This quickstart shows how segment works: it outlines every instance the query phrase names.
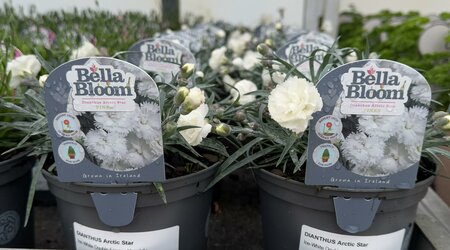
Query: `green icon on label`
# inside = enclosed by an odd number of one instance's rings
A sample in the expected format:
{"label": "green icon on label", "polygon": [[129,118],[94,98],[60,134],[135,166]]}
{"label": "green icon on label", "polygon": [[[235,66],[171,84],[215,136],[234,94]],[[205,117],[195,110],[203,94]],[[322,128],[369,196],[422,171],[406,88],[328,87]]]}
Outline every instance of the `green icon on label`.
{"label": "green icon on label", "polygon": [[74,148],[71,146],[69,146],[68,149],[68,156],[70,159],[74,159],[76,155]]}

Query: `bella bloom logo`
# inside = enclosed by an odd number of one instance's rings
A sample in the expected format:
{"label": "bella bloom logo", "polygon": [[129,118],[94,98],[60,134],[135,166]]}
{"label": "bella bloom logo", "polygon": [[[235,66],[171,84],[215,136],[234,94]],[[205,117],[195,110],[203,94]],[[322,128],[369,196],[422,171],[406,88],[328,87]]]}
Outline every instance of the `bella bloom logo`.
{"label": "bella bloom logo", "polygon": [[71,94],[75,111],[133,111],[135,107],[135,102],[136,94],[134,89],[135,81],[135,77],[132,73],[127,73],[110,65],[100,65],[96,60],[92,59],[81,65],[76,65],[72,66],[71,70],[66,73],[66,77],[72,89]]}
{"label": "bella bloom logo", "polygon": [[374,63],[370,63],[362,68],[350,68],[348,72],[342,75],[341,82],[343,89],[343,100],[341,108],[341,113],[346,114],[377,115],[401,115],[404,111],[404,105],[408,100],[408,91],[412,81],[409,77],[400,75],[400,73],[394,72],[389,68],[378,68]]}
{"label": "bella bloom logo", "polygon": [[171,73],[175,72],[179,69],[179,65],[182,64],[181,60],[182,52],[174,46],[167,42],[163,40],[156,40],[152,41],[146,42],[140,46],[140,50],[143,55],[139,66],[148,71],[151,71]]}

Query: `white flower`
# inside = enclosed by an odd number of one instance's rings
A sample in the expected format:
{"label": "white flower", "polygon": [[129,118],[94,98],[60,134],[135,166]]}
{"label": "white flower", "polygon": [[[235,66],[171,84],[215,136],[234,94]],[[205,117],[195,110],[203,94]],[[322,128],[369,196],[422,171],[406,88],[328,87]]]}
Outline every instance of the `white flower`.
{"label": "white flower", "polygon": [[35,78],[41,69],[41,65],[35,55],[24,55],[19,57],[18,57],[7,63],[6,71],[11,73],[11,79],[8,85],[12,88],[17,88],[22,82],[26,80]]}
{"label": "white flower", "polygon": [[186,129],[179,132],[183,137],[190,145],[195,146],[201,143],[201,142],[211,131],[212,126],[208,122],[205,118],[209,110],[208,106],[206,104],[202,104],[196,109],[186,115],[180,115],[180,116],[177,122],[177,127],[190,126],[198,126],[198,128],[194,128]]}
{"label": "white flower", "polygon": [[236,56],[238,56],[242,55],[247,47],[247,45],[252,39],[252,38],[251,34],[247,32],[241,33],[241,32],[237,30],[233,32],[232,32],[229,38],[227,43],[227,47],[233,51]]}
{"label": "white flower", "polygon": [[422,103],[426,105],[429,105],[431,101],[431,95],[430,88],[428,85],[424,84],[420,84],[418,85],[413,85],[411,89],[410,95],[411,99],[412,99],[418,102]]}
{"label": "white flower", "polygon": [[232,88],[229,86],[233,86],[235,85],[237,81],[233,79],[230,75],[227,74],[222,77],[222,80],[224,84],[224,88],[228,91],[230,91]]}
{"label": "white flower", "polygon": [[378,137],[386,140],[397,133],[401,129],[403,117],[401,115],[385,116],[375,116],[377,115],[372,116],[362,115],[359,119],[359,129],[369,135],[369,136]]}
{"label": "white flower", "polygon": [[195,109],[205,102],[206,97],[205,99],[204,91],[197,87],[195,87],[190,89],[188,94],[185,98],[182,104],[182,109],[186,111],[187,112],[189,112]]}
{"label": "white flower", "polygon": [[267,87],[273,84],[274,83],[275,85],[284,82],[285,78],[286,78],[286,74],[281,72],[277,71],[272,72],[272,75],[267,69],[263,69],[261,75],[263,83],[263,86]]}
{"label": "white flower", "polygon": [[215,34],[218,38],[224,38],[226,35],[225,31],[221,29],[220,29],[216,31]]}
{"label": "white flower", "polygon": [[316,88],[312,85],[307,80],[293,77],[278,85],[271,92],[268,99],[268,106],[269,112],[272,118],[283,127],[287,128],[297,133],[300,133],[306,130],[309,120],[312,119],[312,114],[317,111],[321,110],[323,105],[322,100]]}
{"label": "white flower", "polygon": [[364,173],[366,169],[373,168],[374,165],[378,164],[384,155],[385,143],[381,138],[367,136],[363,133],[353,133],[348,135],[342,143],[340,149],[344,158],[351,163],[359,174]]}
{"label": "white flower", "polygon": [[[115,112],[95,112],[94,117],[96,126],[105,130],[108,132],[112,132],[125,135],[131,131],[137,122],[137,117],[135,112],[123,112],[117,111]],[[136,103],[136,111],[139,107]]]}
{"label": "white flower", "polygon": [[387,142],[385,152],[385,156],[380,162],[377,166],[381,170],[383,174],[387,175],[388,174],[393,174],[405,169],[409,167],[416,161],[420,160],[420,152],[419,155],[419,159],[415,160],[409,159],[416,156],[409,154],[407,147],[403,144],[399,144],[395,139],[391,139]]}
{"label": "white flower", "polygon": [[158,89],[155,85],[151,84],[148,82],[140,82],[138,83],[137,84],[137,90],[138,94],[144,97],[153,98],[157,98],[159,97],[159,93]]}
{"label": "white flower", "polygon": [[334,29],[333,30],[333,25],[331,21],[327,20],[323,21],[323,22],[321,26],[321,30],[322,28],[323,32],[330,33],[332,33]]}
{"label": "white flower", "polygon": [[137,113],[137,123],[132,127],[137,137],[146,141],[151,141],[156,139],[160,134],[160,128],[161,126],[159,117],[160,115],[160,111],[158,105],[153,103],[143,102],[145,103],[140,104],[140,107]]}
{"label": "white flower", "polygon": [[357,59],[357,55],[354,51],[352,52],[344,58],[345,62],[352,62],[357,60],[358,58]]}
{"label": "white flower", "polygon": [[419,145],[422,143],[424,137],[427,119],[428,114],[428,110],[424,107],[412,106],[408,111],[404,113],[402,126],[397,135],[398,137],[398,141],[408,146],[412,146]]}
{"label": "white flower", "polygon": [[379,57],[379,55],[375,52],[371,52],[368,57],[370,59],[378,59]]}
{"label": "white flower", "polygon": [[44,87],[45,83],[48,78],[49,75],[47,74],[45,74],[39,77],[39,85],[42,87]]}
{"label": "white flower", "polygon": [[252,69],[260,64],[260,57],[258,52],[252,51],[251,52],[250,50],[246,52],[243,58],[243,65],[242,63],[243,68],[247,70],[251,70]]}
{"label": "white flower", "polygon": [[97,56],[101,54],[100,53],[99,51],[93,44],[88,41],[84,41],[83,45],[80,47],[72,51],[70,58],[70,60],[72,60],[85,57]]}
{"label": "white flower", "polygon": [[215,49],[212,51],[211,56],[209,59],[208,64],[211,68],[212,70],[217,71],[219,70],[221,65],[225,64],[228,60],[225,54],[227,49],[225,48],[227,47],[222,46],[222,47]]}
{"label": "white flower", "polygon": [[238,69],[243,69],[244,67],[244,62],[242,58],[238,57],[234,58],[232,61],[232,65],[236,67]]}
{"label": "white flower", "polygon": [[196,74],[196,77],[200,78],[204,78],[204,73],[201,71],[196,71],[195,76]]}
{"label": "white flower", "polygon": [[237,89],[231,89],[230,92],[233,97],[233,101],[235,101],[239,96],[239,100],[238,103],[242,105],[253,101],[257,98],[253,95],[246,95],[246,94],[257,90],[257,86],[252,82],[244,79],[237,82],[233,87]]}
{"label": "white flower", "polygon": [[118,162],[124,158],[127,154],[126,140],[124,136],[116,133],[108,133],[102,129],[92,130],[87,133],[84,142],[88,153],[93,156],[98,160],[102,161],[101,166],[107,168],[114,167],[114,163]]}

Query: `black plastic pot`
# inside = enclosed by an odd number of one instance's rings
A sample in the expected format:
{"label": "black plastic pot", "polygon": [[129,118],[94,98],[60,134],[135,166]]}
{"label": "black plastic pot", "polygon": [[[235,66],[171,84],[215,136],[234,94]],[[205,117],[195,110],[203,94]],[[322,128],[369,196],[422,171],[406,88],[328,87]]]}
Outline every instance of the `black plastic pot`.
{"label": "black plastic pot", "polygon": [[23,227],[24,223],[27,203],[27,199],[31,181],[31,170],[35,162],[35,158],[26,156],[30,151],[26,151],[15,155],[10,159],[0,162],[0,248],[5,247],[14,247],[29,248],[33,247],[34,243],[33,217],[30,217],[27,227]]}
{"label": "black plastic pot", "polygon": [[[126,249],[135,247],[121,245],[125,234],[129,233],[134,234],[141,239],[161,236],[145,235],[146,232],[154,232],[160,230],[170,233],[170,241],[165,244],[177,247],[173,248],[169,247],[164,249],[206,249],[207,243],[207,224],[211,206],[212,189],[202,192],[212,179],[218,167],[214,166],[196,173],[181,177],[170,179],[162,184],[167,198],[167,204],[165,204],[152,184],[98,184],[76,183],[63,183],[58,181],[57,177],[45,171],[43,173],[49,184],[50,191],[56,196],[58,209],[63,221],[66,249],[76,249],[77,244],[83,244],[83,240],[92,245],[82,249],[94,249],[105,246],[117,249]],[[100,220],[92,199],[89,193],[133,193],[138,193],[133,222],[125,226],[115,227],[107,226]],[[114,246],[106,244],[94,242],[98,241],[111,240],[112,237],[120,242]],[[141,245],[142,248],[157,249],[150,245]],[[85,231],[75,229],[81,226]],[[178,244],[174,243],[178,240]]]}
{"label": "black plastic pot", "polygon": [[[321,241],[323,245],[337,245],[337,241],[333,243],[333,238],[327,238],[328,235],[335,234],[350,236],[377,236],[389,234],[404,229],[403,243],[399,244],[403,250],[408,248],[418,204],[425,195],[434,178],[432,177],[418,183],[414,189],[406,190],[383,190],[379,189],[369,190],[363,190],[343,189],[328,187],[319,188],[315,186],[308,186],[302,183],[281,177],[265,170],[258,170],[257,175],[257,180],[260,190],[261,208],[263,228],[264,244],[266,250],[297,249],[322,249],[306,247],[301,248],[301,236],[303,235],[302,241],[305,239],[311,242]],[[360,233],[352,234],[342,230],[337,224],[333,197],[381,198],[382,202],[369,229]],[[395,250],[376,247],[369,249],[386,250]],[[342,248],[337,247],[327,249],[357,249],[355,248]],[[305,227],[311,231],[307,232],[302,231]]]}

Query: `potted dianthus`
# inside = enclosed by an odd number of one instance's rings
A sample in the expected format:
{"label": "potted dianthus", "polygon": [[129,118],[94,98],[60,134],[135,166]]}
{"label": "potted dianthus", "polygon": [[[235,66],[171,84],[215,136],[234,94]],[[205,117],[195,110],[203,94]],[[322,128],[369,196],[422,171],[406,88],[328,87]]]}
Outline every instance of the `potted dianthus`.
{"label": "potted dianthus", "polygon": [[[378,249],[407,249],[418,203],[424,196],[432,180],[439,154],[450,157],[447,151],[440,149],[439,146],[448,145],[449,141],[444,130],[448,128],[448,119],[441,118],[449,114],[440,112],[428,117],[428,110],[422,107],[421,102],[430,102],[430,97],[422,94],[426,92],[411,88],[415,95],[409,103],[404,118],[398,117],[398,130],[389,131],[380,127],[375,131],[366,126],[382,126],[374,121],[369,124],[362,119],[350,122],[355,126],[346,131],[347,123],[341,135],[332,140],[330,144],[336,145],[348,164],[350,170],[362,176],[383,176],[405,169],[413,160],[418,161],[421,155],[420,166],[415,187],[411,189],[371,189],[339,188],[331,186],[315,186],[305,185],[305,166],[309,158],[307,133],[318,133],[319,127],[308,128],[308,124],[316,112],[323,112],[323,107],[332,100],[327,96],[334,94],[333,81],[328,81],[329,91],[320,94],[315,86],[319,79],[325,78],[327,71],[342,64],[345,57],[353,50],[330,48],[318,70],[313,68],[314,58],[310,58],[311,74],[307,76],[296,70],[296,67],[279,58],[266,44],[260,44],[257,50],[263,55],[261,61],[268,66],[269,80],[267,86],[261,86],[246,95],[257,97],[242,110],[247,120],[239,124],[246,138],[247,143],[232,155],[229,159],[240,159],[235,163],[228,161],[224,162],[212,183],[216,182],[237,169],[245,166],[256,170],[257,181],[260,188],[261,207],[265,249],[312,249],[311,244],[330,247],[339,244],[368,244],[375,239],[389,239],[396,244],[384,247],[380,244]],[[351,227],[344,230],[338,226],[333,197],[364,198],[370,201],[379,198],[383,200],[379,208],[374,210],[375,215],[370,227],[366,231]],[[330,146],[315,157],[316,153],[311,152],[313,159],[319,161],[325,168],[332,165],[337,153],[332,150],[335,146]],[[396,143],[411,143],[422,136],[426,137],[422,147],[410,147],[410,152],[402,152],[399,147],[390,147]],[[353,152],[368,150],[375,150],[363,158],[352,158]],[[386,145],[368,141],[375,140],[374,132],[386,137]],[[364,139],[364,143],[349,142],[357,135]],[[356,117],[339,117],[343,124]],[[373,156],[379,152],[379,157],[376,162],[372,163]],[[360,166],[365,162],[373,164],[364,168]],[[346,214],[353,214],[353,210],[348,210]],[[397,135],[400,142],[394,141]],[[359,58],[365,56],[359,52]],[[375,149],[377,145],[384,146]]]}
{"label": "potted dianthus", "polygon": [[[36,161],[36,157],[40,155],[39,150],[47,145],[41,143],[45,140],[42,131],[46,129],[42,124],[43,110],[35,109],[38,97],[33,89],[41,89],[36,78],[41,68],[40,63],[34,55],[24,55],[14,47],[2,43],[1,66],[0,133],[1,138],[0,143],[0,194],[1,198],[0,207],[0,247],[32,247],[34,243],[34,233],[32,220],[27,225],[27,198],[31,183],[32,169]],[[30,110],[19,116],[15,116],[16,111],[21,109],[21,103]],[[37,149],[32,147],[37,144],[41,144]],[[23,140],[24,136],[28,140]]]}

